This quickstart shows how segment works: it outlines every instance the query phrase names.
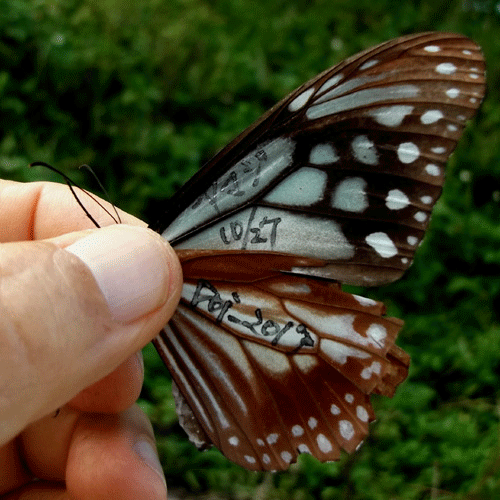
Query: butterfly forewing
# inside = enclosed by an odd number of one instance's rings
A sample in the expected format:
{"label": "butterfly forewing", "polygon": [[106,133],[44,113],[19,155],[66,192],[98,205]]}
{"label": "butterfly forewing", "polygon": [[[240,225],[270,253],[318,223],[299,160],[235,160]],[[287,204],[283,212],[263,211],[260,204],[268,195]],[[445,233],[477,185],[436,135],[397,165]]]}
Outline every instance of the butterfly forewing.
{"label": "butterfly forewing", "polygon": [[367,433],[367,424],[373,417],[368,395],[375,391],[389,396],[406,376],[409,358],[393,344],[401,322],[383,317],[382,305],[341,292],[337,283],[378,285],[397,280],[410,265],[428,224],[431,210],[440,195],[446,161],[454,149],[467,120],[473,116],[485,93],[484,62],[478,47],[467,38],[455,34],[429,33],[395,39],[351,58],[311,80],[284,99],[209,162],[172,200],[170,222],[162,234],[174,245],[183,265],[185,284],[180,308],[156,343],[207,442],[215,443],[231,460],[252,469],[284,469],[301,452],[309,452],[323,461],[338,458],[340,448],[353,452]]}
{"label": "butterfly forewing", "polygon": [[[350,60],[314,79],[283,101],[261,122],[220,154],[182,194],[184,209],[163,234],[179,249],[237,250],[280,253],[322,259],[322,265],[299,271],[352,284],[376,285],[397,279],[408,267],[427,226],[431,209],[441,192],[445,162],[455,147],[465,123],[478,107],[484,92],[484,62],[476,45],[460,35],[426,34],[387,43]],[[292,270],[296,264],[291,260],[287,270]]]}

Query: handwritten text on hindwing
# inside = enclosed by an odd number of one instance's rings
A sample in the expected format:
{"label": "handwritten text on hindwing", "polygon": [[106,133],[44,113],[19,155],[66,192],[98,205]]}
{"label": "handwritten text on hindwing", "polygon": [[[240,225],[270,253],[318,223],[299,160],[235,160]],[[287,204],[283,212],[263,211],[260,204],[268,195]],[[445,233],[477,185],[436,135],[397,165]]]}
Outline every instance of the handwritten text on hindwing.
{"label": "handwritten text on hindwing", "polygon": [[216,315],[215,318],[216,323],[223,323],[225,322],[240,326],[251,335],[258,338],[265,338],[271,340],[271,345],[276,346],[287,332],[298,334],[300,339],[296,348],[307,347],[314,347],[314,340],[304,324],[299,324],[293,321],[288,321],[283,325],[273,319],[266,319],[261,308],[258,307],[254,309],[253,314],[254,318],[250,322],[248,316],[244,316],[238,315],[238,311],[234,307],[241,303],[241,299],[237,292],[233,291],[231,294],[232,299],[223,299],[220,293],[214,285],[210,281],[199,279],[190,302],[191,307],[196,308],[203,307],[208,313]]}

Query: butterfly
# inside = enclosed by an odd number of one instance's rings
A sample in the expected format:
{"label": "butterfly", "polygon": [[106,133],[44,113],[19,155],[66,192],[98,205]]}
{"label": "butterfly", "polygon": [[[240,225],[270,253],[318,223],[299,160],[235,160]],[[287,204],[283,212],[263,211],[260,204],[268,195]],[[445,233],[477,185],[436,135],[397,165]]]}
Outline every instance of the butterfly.
{"label": "butterfly", "polygon": [[462,35],[446,33],[426,33],[401,37],[360,53],[315,77],[283,99],[209,161],[172,199],[161,232],[178,253],[185,276],[182,297],[175,315],[153,342],[175,381],[174,392],[181,425],[199,449],[214,445],[230,460],[250,470],[284,470],[304,452],[322,461],[338,460],[342,450],[354,453],[366,436],[374,414],[369,398],[373,393],[391,396],[408,374],[409,356],[394,344],[403,321],[387,317],[382,303],[341,291],[341,284],[378,286],[398,280],[410,265],[427,227],[432,208],[441,194],[445,163],[455,147],[467,121],[475,114],[485,93],[485,64],[478,45]]}

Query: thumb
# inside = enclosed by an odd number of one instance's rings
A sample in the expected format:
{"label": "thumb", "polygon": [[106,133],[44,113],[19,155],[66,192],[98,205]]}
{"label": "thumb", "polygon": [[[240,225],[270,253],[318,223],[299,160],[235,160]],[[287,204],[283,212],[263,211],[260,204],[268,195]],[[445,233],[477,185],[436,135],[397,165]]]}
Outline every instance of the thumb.
{"label": "thumb", "polygon": [[17,434],[30,423],[60,407],[82,390],[110,373],[126,359],[140,349],[158,333],[172,315],[179,299],[182,285],[182,275],[179,261],[169,244],[153,231],[135,226],[117,225],[96,230],[73,233],[52,240],[1,244],[0,250],[0,443],[5,442]]}

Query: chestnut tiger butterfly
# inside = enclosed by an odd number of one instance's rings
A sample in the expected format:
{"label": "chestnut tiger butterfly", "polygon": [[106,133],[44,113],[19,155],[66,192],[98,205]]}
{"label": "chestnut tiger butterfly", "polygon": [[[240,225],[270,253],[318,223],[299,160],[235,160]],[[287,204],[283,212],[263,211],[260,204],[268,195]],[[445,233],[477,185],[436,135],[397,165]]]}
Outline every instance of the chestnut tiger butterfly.
{"label": "chestnut tiger butterfly", "polygon": [[408,268],[427,227],[431,210],[442,190],[445,163],[455,147],[466,123],[478,109],[485,92],[485,64],[478,46],[464,36],[446,33],[426,33],[401,37],[362,52],[315,77],[282,100],[221,151],[172,198],[161,232],[179,254],[184,274],[182,298],[175,315],[153,342],[177,385],[174,389],[180,422],[198,448],[214,445],[230,460],[250,470],[284,470],[302,453],[310,453],[322,462],[339,459],[341,449],[354,452],[365,437],[374,415],[370,402],[372,392],[390,397],[408,374],[409,356],[394,344],[403,321],[385,316],[384,304],[341,291],[341,284],[378,286],[397,280]]}

